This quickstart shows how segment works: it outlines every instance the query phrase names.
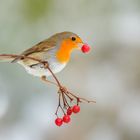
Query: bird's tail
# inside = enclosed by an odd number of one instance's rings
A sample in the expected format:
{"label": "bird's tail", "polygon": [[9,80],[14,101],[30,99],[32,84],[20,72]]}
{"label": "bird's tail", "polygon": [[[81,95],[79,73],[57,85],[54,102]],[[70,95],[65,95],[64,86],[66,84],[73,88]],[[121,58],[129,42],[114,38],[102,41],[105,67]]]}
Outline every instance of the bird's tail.
{"label": "bird's tail", "polygon": [[17,59],[17,55],[7,54],[0,54],[0,62],[10,62],[13,61],[16,57]]}

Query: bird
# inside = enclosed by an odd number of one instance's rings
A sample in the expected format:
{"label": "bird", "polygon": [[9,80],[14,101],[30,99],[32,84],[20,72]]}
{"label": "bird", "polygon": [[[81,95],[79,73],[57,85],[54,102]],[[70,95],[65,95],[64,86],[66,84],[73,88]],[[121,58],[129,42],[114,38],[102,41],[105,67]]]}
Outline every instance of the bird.
{"label": "bird", "polygon": [[[63,70],[66,66],[71,58],[71,53],[75,50],[80,50],[84,53],[85,53],[89,52],[90,48],[90,46],[82,41],[82,39],[76,34],[72,32],[66,31],[58,33],[57,33],[42,41],[38,43],[37,44],[21,53],[20,56],[14,57],[14,58],[10,56],[0,55],[0,62],[4,60],[4,61],[7,60],[13,63],[17,63],[24,67],[26,71],[30,74],[34,76],[40,77],[42,80],[47,81],[47,77],[51,75],[51,72],[47,69],[45,68],[43,64],[34,60],[27,58],[28,57],[30,57],[38,59],[43,61],[47,61],[50,69],[51,69],[54,74],[59,72]],[[25,57],[21,57],[21,56],[25,56]]]}

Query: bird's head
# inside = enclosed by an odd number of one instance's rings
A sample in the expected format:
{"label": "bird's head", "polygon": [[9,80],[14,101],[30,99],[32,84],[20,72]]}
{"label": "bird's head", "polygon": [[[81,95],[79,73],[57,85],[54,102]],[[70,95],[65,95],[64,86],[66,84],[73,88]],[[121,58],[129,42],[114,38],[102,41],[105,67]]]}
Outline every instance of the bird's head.
{"label": "bird's head", "polygon": [[81,52],[85,53],[89,52],[90,48],[87,44],[83,43],[82,39],[77,35],[75,33],[69,32],[60,32],[62,33],[58,33],[51,37],[56,41],[56,43],[60,44],[58,46],[57,58],[61,61],[64,62],[64,61],[68,61],[69,59],[69,55],[70,55],[72,51],[77,49],[83,51]]}

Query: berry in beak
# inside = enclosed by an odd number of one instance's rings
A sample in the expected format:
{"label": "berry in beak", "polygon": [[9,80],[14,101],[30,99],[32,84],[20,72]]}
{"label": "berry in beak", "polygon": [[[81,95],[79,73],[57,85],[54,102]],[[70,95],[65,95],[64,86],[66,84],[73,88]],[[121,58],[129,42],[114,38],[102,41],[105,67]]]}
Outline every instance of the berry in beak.
{"label": "berry in beak", "polygon": [[84,44],[81,48],[82,52],[84,53],[88,53],[90,50],[91,49],[89,45],[88,44]]}

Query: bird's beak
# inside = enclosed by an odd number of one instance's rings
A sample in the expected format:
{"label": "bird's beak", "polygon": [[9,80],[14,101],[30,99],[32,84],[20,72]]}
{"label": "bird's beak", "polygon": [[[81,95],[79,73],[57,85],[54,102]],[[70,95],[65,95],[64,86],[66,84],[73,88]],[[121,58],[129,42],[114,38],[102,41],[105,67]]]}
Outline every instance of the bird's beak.
{"label": "bird's beak", "polygon": [[88,44],[84,43],[79,43],[78,46],[79,51],[80,50],[84,53],[88,53],[89,52],[91,48]]}

